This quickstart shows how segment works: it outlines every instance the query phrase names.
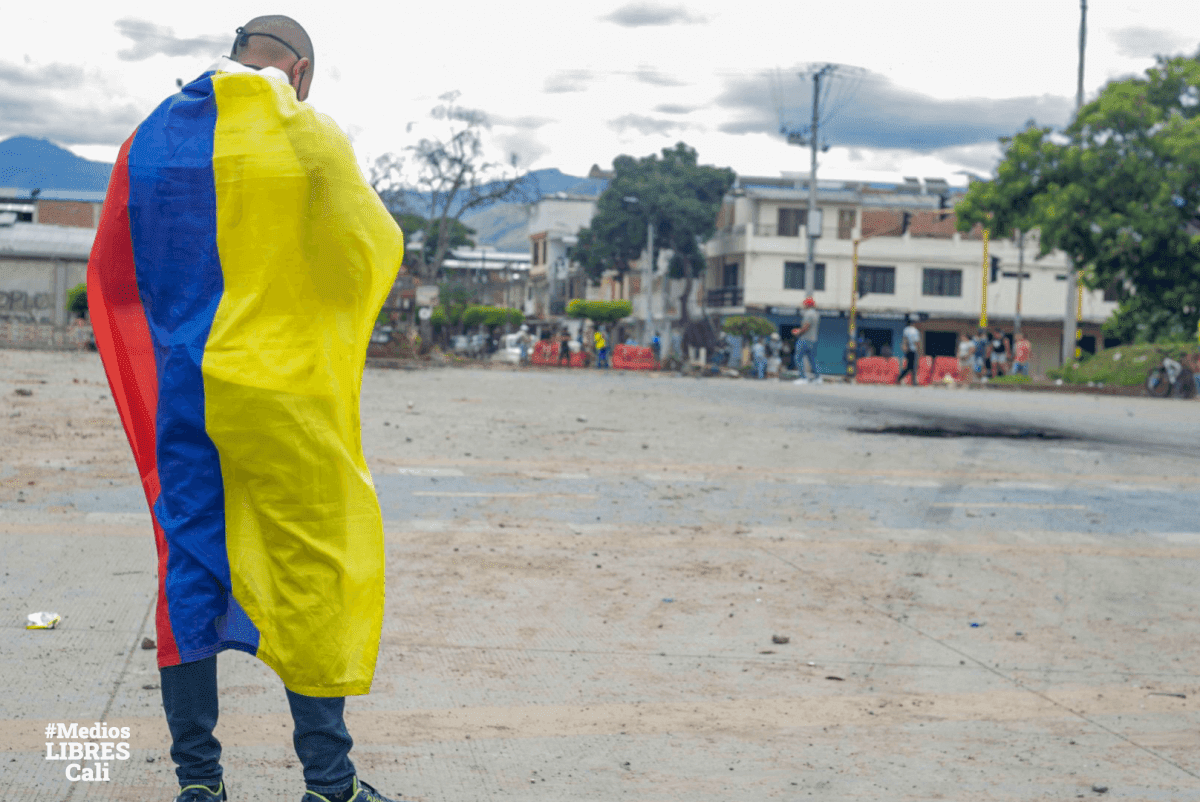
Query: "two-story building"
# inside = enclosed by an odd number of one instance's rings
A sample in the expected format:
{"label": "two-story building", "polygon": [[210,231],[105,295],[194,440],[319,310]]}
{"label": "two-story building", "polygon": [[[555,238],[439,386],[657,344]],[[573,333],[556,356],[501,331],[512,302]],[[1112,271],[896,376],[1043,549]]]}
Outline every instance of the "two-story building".
{"label": "two-story building", "polygon": [[[821,229],[815,245],[813,288],[806,288],[808,176],[778,178],[740,177],[723,202],[716,235],[704,246],[709,265],[704,280],[706,308],[719,316],[755,314],[773,321],[786,339],[799,323],[803,299],[812,294],[822,317],[816,360],[822,373],[844,374],[850,308],[857,293],[857,324],[873,353],[897,353],[905,318],[910,315],[923,336],[922,353],[953,356],[960,332],[977,330],[986,297],[988,327],[1012,333],[1020,288],[1022,330],[1034,345],[1031,368],[1036,375],[1059,364],[1070,262],[1058,251],[1039,259],[1036,234],[1025,237],[1024,266],[1018,279],[1019,252],[1015,239],[990,240],[988,264],[984,264],[982,230],[958,234],[952,207],[963,192],[940,179],[907,179],[899,185],[819,180],[815,207],[821,210]],[[1084,292],[1082,347],[1094,351],[1102,337],[1100,326],[1118,306],[1105,292]],[[854,241],[858,240],[858,287],[852,287]]]}
{"label": "two-story building", "polygon": [[571,257],[571,250],[577,242],[578,232],[589,225],[596,212],[598,198],[559,192],[541,198],[527,207],[530,248],[530,267],[524,307],[526,316],[543,319],[556,318],[564,314],[566,303],[573,298],[586,297],[588,282],[581,268]]}

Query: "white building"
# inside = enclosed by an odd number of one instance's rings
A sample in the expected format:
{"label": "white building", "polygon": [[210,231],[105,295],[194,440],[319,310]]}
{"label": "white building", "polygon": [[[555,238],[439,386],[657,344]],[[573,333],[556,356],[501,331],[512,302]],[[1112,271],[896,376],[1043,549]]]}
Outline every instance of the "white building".
{"label": "white building", "polygon": [[[808,178],[739,178],[723,203],[716,234],[704,247],[709,264],[704,280],[704,301],[708,311],[721,315],[756,314],[775,322],[786,339],[799,321],[801,303],[811,293],[823,316],[816,358],[825,373],[844,373],[852,288],[853,241],[859,239],[859,290],[867,292],[857,300],[858,327],[875,352],[899,352],[899,333],[910,314],[923,334],[923,354],[952,355],[959,333],[978,329],[986,279],[987,326],[1012,332],[1017,303],[1019,251],[1014,240],[991,240],[988,267],[984,266],[981,230],[957,234],[952,206],[962,193],[938,179],[907,179],[902,186],[819,180],[817,198],[823,224],[815,249],[815,290],[804,288],[807,251]],[[1060,363],[1062,324],[1066,303],[1068,259],[1057,251],[1037,260],[1037,237],[1027,235],[1021,290],[1022,329],[1034,344],[1031,366],[1036,375]],[[1102,323],[1118,306],[1101,291],[1085,292],[1083,308],[1084,349],[1095,350]]]}
{"label": "white building", "polygon": [[524,311],[527,316],[544,319],[562,316],[566,302],[573,298],[587,297],[588,282],[580,266],[571,259],[571,249],[577,242],[577,233],[589,225],[597,210],[597,198],[560,192],[542,198],[528,207],[529,220],[528,227],[531,250],[529,280],[526,292]]}

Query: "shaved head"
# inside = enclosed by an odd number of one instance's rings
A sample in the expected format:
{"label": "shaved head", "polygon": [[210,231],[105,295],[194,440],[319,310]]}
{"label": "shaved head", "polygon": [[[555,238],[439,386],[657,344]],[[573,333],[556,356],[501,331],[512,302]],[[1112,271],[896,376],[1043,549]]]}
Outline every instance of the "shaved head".
{"label": "shaved head", "polygon": [[312,69],[315,59],[313,46],[310,37],[301,25],[289,17],[282,15],[268,15],[254,18],[239,29],[230,55],[232,59],[248,66],[261,67],[274,66],[287,74],[301,101],[306,98],[312,77]]}

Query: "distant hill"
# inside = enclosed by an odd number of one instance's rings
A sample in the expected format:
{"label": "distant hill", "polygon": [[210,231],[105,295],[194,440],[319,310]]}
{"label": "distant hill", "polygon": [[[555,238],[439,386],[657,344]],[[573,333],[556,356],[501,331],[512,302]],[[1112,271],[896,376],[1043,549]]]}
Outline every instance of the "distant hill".
{"label": "distant hill", "polygon": [[[529,249],[526,212],[521,202],[497,203],[470,211],[463,216],[462,222],[476,231],[474,239],[478,245],[489,245],[503,251],[525,251]],[[561,192],[598,198],[608,184],[606,179],[592,179],[564,174],[556,168],[548,168],[532,172],[539,194],[545,196]],[[403,197],[402,203],[413,213],[428,215],[429,196],[409,191]]]}
{"label": "distant hill", "polygon": [[[113,165],[84,159],[46,140],[20,136],[0,142],[0,186],[24,189],[54,189],[105,192]],[[476,244],[493,246],[500,250],[523,251],[528,249],[526,225],[527,215],[520,203],[499,203],[467,213],[462,222],[476,230]],[[607,185],[606,180],[567,175],[555,168],[533,171],[539,194],[544,196],[560,193],[598,197]],[[408,192],[403,199],[414,212],[421,213],[428,208],[428,196]]]}
{"label": "distant hill", "polygon": [[23,189],[52,189],[102,192],[106,190],[113,165],[84,159],[44,139],[19,136],[0,142],[0,187],[11,187]]}

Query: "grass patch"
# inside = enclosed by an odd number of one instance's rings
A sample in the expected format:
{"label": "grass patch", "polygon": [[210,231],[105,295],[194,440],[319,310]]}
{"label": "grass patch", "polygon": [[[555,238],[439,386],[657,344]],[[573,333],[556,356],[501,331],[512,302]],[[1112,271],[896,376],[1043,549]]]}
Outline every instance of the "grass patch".
{"label": "grass patch", "polygon": [[1186,343],[1124,345],[1103,350],[1094,355],[1087,355],[1081,360],[1073,361],[1062,367],[1048,370],[1047,374],[1050,379],[1062,379],[1065,383],[1082,384],[1091,382],[1123,386],[1135,386],[1143,384],[1151,369],[1162,363],[1162,352],[1178,360],[1186,354],[1195,353],[1196,346]]}
{"label": "grass patch", "polygon": [[1024,375],[1005,375],[988,379],[990,384],[1026,384],[1032,381],[1031,377]]}

